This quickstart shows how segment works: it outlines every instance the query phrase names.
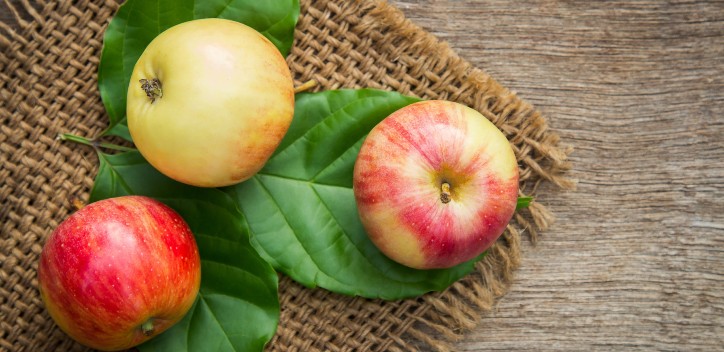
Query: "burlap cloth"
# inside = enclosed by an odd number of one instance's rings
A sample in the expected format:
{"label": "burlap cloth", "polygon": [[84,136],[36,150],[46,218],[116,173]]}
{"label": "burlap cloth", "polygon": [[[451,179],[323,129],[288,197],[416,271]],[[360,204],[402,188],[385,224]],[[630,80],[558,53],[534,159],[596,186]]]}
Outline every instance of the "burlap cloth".
{"label": "burlap cloth", "polygon": [[[71,198],[87,199],[99,163],[91,148],[56,140],[58,132],[68,132],[93,138],[105,128],[108,120],[97,89],[96,75],[105,27],[119,5],[114,1],[40,1],[30,4],[25,0],[12,9],[18,20],[14,31],[8,24],[0,23],[0,65],[2,105],[0,109],[0,188],[2,237],[0,243],[0,349],[14,351],[64,351],[85,349],[62,334],[47,314],[37,292],[36,265],[46,236],[72,212]],[[512,143],[520,164],[521,188],[526,194],[534,193],[542,180],[557,186],[546,189],[567,188],[572,184],[561,174],[569,167],[566,161],[568,150],[561,147],[557,136],[550,131],[539,112],[454,53],[449,47],[404,18],[400,11],[383,1],[307,0],[303,1],[293,49],[287,61],[298,84],[313,78],[320,83],[316,90],[368,87],[387,89],[418,97],[454,100],[478,109],[504,131]],[[412,299],[390,302],[341,296],[322,289],[307,289],[282,276],[280,284],[281,320],[277,333],[266,349],[278,351],[354,351],[449,350],[450,343],[478,324],[497,298],[504,294],[519,263],[522,228],[531,239],[548,226],[551,217],[539,202],[519,213],[507,231],[473,273],[444,291]],[[546,194],[535,194],[542,200]]]}

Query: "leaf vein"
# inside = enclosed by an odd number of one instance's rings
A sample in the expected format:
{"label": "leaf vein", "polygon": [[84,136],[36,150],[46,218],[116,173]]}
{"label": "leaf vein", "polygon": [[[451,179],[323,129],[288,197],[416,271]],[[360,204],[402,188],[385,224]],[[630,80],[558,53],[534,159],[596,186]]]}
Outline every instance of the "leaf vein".
{"label": "leaf vein", "polygon": [[[410,282],[399,280],[389,276],[388,275],[389,270],[382,270],[373,263],[365,254],[365,253],[358,243],[352,240],[352,237],[339,225],[340,231],[346,236],[344,236],[352,246],[356,249],[359,254],[375,271],[380,273],[385,279],[390,281],[404,284],[408,284]],[[336,225],[342,223],[340,219],[335,216],[331,209],[331,206],[327,204],[317,191],[315,187],[312,187],[315,193],[325,207],[330,216],[336,221]]]}
{"label": "leaf vein", "polygon": [[225,327],[218,318],[216,313],[211,307],[204,296],[200,294],[201,300],[212,317],[219,327],[224,333],[223,335],[224,335],[226,341],[231,348],[234,349],[234,344],[233,343],[229,338],[229,332],[226,331]]}
{"label": "leaf vein", "polygon": [[[255,176],[263,190],[269,197],[273,202],[281,214],[284,220],[287,225],[292,231],[296,240],[302,249],[308,254],[310,253],[309,248],[305,244],[298,236],[294,226],[293,227],[291,223],[287,217],[287,214],[283,210],[279,202],[272,194],[268,188],[261,179]],[[310,255],[308,257],[318,270],[318,273],[321,273],[325,275],[325,277],[340,284],[342,283],[332,277],[323,269],[318,261]],[[319,285],[319,280],[315,277],[315,283]]]}

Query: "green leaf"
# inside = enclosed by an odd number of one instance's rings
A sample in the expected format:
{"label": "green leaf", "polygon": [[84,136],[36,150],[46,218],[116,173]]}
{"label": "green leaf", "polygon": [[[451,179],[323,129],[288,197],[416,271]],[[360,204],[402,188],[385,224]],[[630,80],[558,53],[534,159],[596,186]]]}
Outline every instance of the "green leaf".
{"label": "green leaf", "polygon": [[127,125],[126,117],[125,117],[119,121],[119,122],[109,126],[101,135],[104,136],[118,136],[128,141],[132,141],[132,137],[131,137],[129,129]]}
{"label": "green leaf", "polygon": [[368,238],[359,220],[352,188],[352,173],[355,160],[365,136],[377,123],[396,110],[419,100],[392,92],[368,90],[343,90],[297,95],[294,118],[291,127],[274,155],[257,175],[244,183],[225,189],[237,201],[252,231],[252,245],[276,268],[302,284],[310,287],[319,286],[335,292],[372,298],[396,299],[420,295],[426,292],[441,290],[471,271],[475,260],[444,270],[415,270],[393,262],[380,252]]}
{"label": "green leaf", "polygon": [[196,235],[202,259],[203,281],[199,297],[190,311],[183,320],[164,333],[139,347],[141,351],[203,351],[207,350],[220,351],[261,351],[272,336],[278,323],[279,308],[277,298],[277,287],[269,285],[272,280],[276,283],[276,275],[268,265],[260,260],[254,249],[247,245],[213,236]]}
{"label": "green leaf", "polygon": [[99,153],[100,167],[91,196],[91,201],[112,197],[131,194],[145,195],[158,199],[176,210],[190,226],[199,247],[202,265],[202,278],[199,296],[191,310],[183,320],[162,334],[139,347],[141,351],[197,351],[201,350],[228,351],[261,351],[266,343],[273,337],[278,323],[280,310],[278,299],[278,277],[273,268],[259,256],[249,242],[247,225],[233,200],[226,194],[217,189],[191,187],[174,181],[157,172],[137,151],[112,155]]}
{"label": "green leaf", "polygon": [[516,210],[524,209],[525,208],[529,207],[531,202],[533,201],[533,197],[527,196],[523,196],[525,197],[518,197],[517,201]]}
{"label": "green leaf", "polygon": [[299,16],[299,0],[260,1],[256,0],[128,0],[119,9],[106,29],[99,67],[98,77],[100,94],[110,119],[109,128],[105,131],[105,135],[116,135],[130,140],[130,135],[115,126],[125,125],[126,96],[131,74],[136,62],[148,44],[159,34],[174,25],[195,19],[208,18],[225,18],[243,23],[257,30],[275,44],[284,56],[288,55],[293,43],[294,29]]}

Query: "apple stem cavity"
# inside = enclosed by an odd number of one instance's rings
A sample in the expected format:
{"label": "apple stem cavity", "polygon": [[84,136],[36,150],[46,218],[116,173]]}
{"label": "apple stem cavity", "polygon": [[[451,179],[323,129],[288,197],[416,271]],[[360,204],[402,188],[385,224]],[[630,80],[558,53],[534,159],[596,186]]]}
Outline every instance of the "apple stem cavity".
{"label": "apple stem cavity", "polygon": [[440,200],[445,204],[449,203],[452,200],[451,195],[451,191],[450,184],[447,182],[443,182],[441,186],[441,189]]}
{"label": "apple stem cavity", "polygon": [[146,336],[150,336],[154,333],[155,329],[152,318],[148,320],[142,324],[141,329],[144,335]]}
{"label": "apple stem cavity", "polygon": [[71,134],[65,133],[60,133],[57,138],[62,141],[69,141],[80,144],[90,146],[97,150],[102,148],[119,151],[135,151],[136,149],[105,142],[102,142],[94,139],[92,140],[79,136]]}
{"label": "apple stem cavity", "polygon": [[151,103],[154,103],[156,99],[162,98],[163,94],[161,87],[161,83],[156,77],[150,80],[146,79],[140,79],[141,87],[143,89],[147,96],[151,101]]}

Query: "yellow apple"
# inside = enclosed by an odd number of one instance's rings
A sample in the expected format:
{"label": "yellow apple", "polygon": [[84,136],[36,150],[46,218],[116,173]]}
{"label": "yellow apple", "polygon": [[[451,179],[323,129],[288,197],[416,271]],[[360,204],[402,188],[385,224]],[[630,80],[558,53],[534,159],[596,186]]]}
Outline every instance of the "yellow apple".
{"label": "yellow apple", "polygon": [[127,122],[134,144],[151,165],[167,176],[180,182],[201,187],[217,187],[236,184],[249,178],[259,171],[278,146],[292,120],[294,105],[294,89],[291,74],[283,56],[271,42],[257,31],[239,22],[215,18],[194,20],[176,25],[163,32],[148,45],[136,63],[130,80],[127,98]]}

